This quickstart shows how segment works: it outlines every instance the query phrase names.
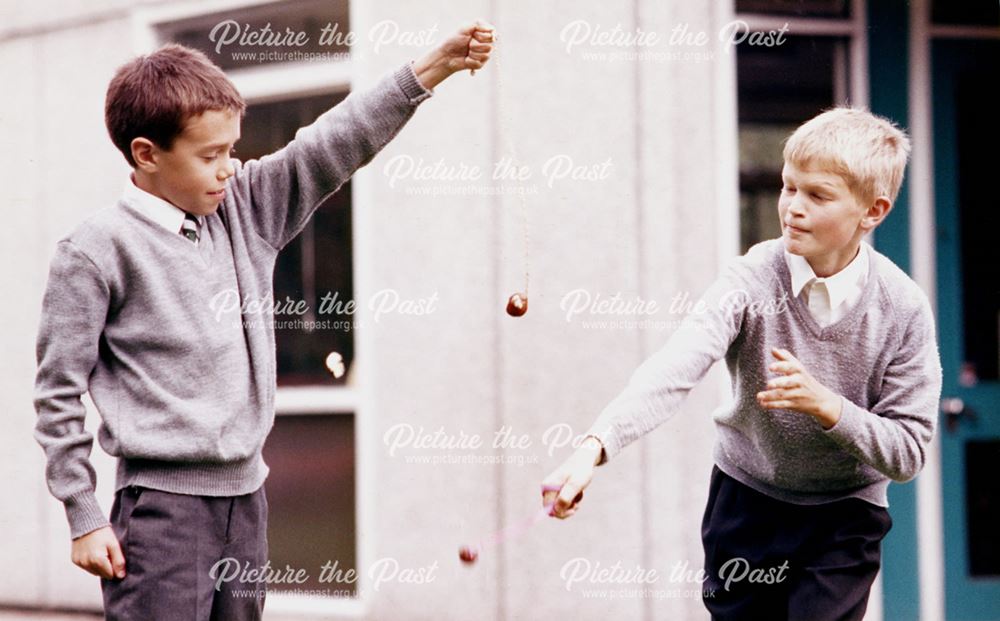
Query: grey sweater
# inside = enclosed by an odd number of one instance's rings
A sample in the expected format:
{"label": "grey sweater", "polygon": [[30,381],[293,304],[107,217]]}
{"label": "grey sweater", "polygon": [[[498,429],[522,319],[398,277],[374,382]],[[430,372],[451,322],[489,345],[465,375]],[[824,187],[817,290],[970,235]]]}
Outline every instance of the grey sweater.
{"label": "grey sweater", "polygon": [[[792,297],[790,275],[783,253],[783,242],[779,239],[759,243],[733,262],[703,296],[702,313],[696,307],[662,348],[636,370],[624,391],[605,408],[588,432],[604,444],[603,465],[626,446],[673,416],[684,398],[716,361],[724,358],[731,377],[734,398],[712,414],[717,430],[714,459],[720,469],[739,481],[774,498],[798,504],[819,504],[853,496],[886,507],[888,480],[905,481],[914,478],[924,465],[926,450],[936,426],[942,376],[932,313],[926,296],[907,275],[883,255],[863,243],[870,257],[868,280],[857,303],[839,321],[820,329],[802,299]],[[819,382],[843,397],[840,421],[827,431],[811,416],[790,410],[763,410],[754,397],[774,374],[767,370],[773,347],[789,349]]]}
{"label": "grey sweater", "polygon": [[276,370],[272,277],[277,253],[301,231],[317,207],[400,131],[421,101],[430,96],[407,64],[365,92],[355,93],[300,131],[286,147],[257,161],[235,162],[236,174],[226,182],[227,196],[215,213],[204,218],[199,246],[161,227],[123,200],[91,216],[57,244],[43,301],[37,344],[37,372],[34,397],[37,418],[34,436],[47,455],[46,480],[51,493],[64,504],[73,539],[109,524],[95,498],[96,474],[89,460],[93,438],[84,428],[85,410],[80,398],[88,390],[102,420],[96,435],[105,452],[118,458],[115,489],[135,484],[177,493],[221,496],[247,494],[259,488],[269,472],[260,452],[273,423]]}

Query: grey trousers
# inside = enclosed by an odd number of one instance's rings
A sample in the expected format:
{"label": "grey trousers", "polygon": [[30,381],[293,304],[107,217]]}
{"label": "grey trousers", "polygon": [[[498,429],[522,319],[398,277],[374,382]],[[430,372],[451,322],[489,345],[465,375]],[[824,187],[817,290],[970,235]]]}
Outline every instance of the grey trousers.
{"label": "grey trousers", "polygon": [[132,485],[117,491],[110,518],[125,558],[126,578],[113,580],[101,579],[106,619],[110,621],[240,621],[261,619],[266,595],[266,572],[261,571],[267,561],[267,502],[263,486],[253,493],[239,496],[218,497],[177,494]]}

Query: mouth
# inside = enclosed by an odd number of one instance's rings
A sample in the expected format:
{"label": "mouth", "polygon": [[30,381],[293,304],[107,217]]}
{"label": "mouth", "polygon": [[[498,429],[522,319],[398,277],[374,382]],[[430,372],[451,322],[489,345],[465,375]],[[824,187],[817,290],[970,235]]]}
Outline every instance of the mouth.
{"label": "mouth", "polygon": [[784,224],[786,229],[793,233],[797,233],[801,234],[810,233],[807,230],[787,224]]}
{"label": "mouth", "polygon": [[213,198],[221,200],[225,197],[225,189],[215,191],[207,192],[207,194]]}

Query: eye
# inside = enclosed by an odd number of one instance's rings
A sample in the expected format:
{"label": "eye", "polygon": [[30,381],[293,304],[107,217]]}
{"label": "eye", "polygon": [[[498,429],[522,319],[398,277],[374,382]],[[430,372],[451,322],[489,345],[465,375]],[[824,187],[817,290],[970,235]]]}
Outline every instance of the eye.
{"label": "eye", "polygon": [[786,193],[791,194],[795,192],[795,188],[785,185],[783,185],[782,190],[782,192]]}
{"label": "eye", "polygon": [[811,195],[813,199],[814,199],[819,202],[823,202],[828,200],[826,196],[816,193],[812,193]]}

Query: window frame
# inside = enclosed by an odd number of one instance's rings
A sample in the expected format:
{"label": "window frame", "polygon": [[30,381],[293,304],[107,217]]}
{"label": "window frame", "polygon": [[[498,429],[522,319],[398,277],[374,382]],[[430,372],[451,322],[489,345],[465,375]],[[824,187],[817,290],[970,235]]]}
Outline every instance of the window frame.
{"label": "window frame", "polygon": [[[779,30],[787,24],[789,35],[846,38],[848,42],[847,49],[849,73],[849,80],[846,93],[852,105],[868,108],[870,104],[869,75],[869,60],[867,36],[867,0],[851,0],[851,16],[847,18],[805,17],[752,13],[735,13],[735,18],[744,21],[751,32]],[[732,107],[737,116],[734,125],[737,146],[739,131],[738,109],[739,103],[736,84],[738,64],[733,59],[733,84],[730,92],[733,99]],[[737,248],[742,246],[739,203],[741,192],[737,183],[735,216]],[[735,173],[738,179],[740,162],[738,156],[734,160]],[[866,243],[873,244],[873,236],[871,231],[863,237]],[[835,79],[835,90],[839,80]]]}

